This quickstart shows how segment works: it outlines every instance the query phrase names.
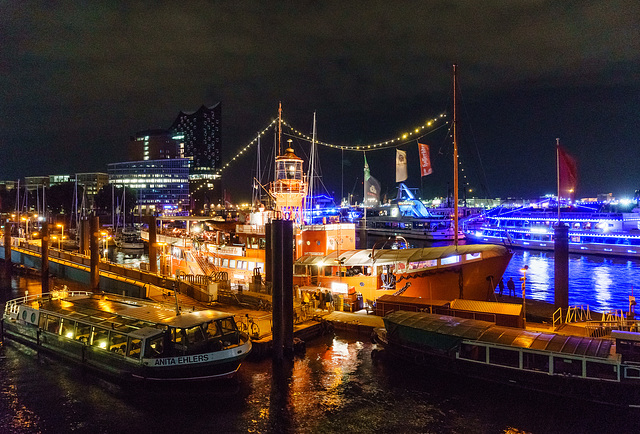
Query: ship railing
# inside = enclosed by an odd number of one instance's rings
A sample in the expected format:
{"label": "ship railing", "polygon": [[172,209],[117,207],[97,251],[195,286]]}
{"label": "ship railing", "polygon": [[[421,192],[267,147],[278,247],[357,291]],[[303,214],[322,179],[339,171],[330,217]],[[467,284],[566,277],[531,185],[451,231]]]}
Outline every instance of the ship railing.
{"label": "ship railing", "polygon": [[562,308],[558,308],[553,314],[552,318],[553,322],[553,326],[554,330],[556,330],[562,325],[563,321],[562,312]]}
{"label": "ship railing", "polygon": [[69,291],[64,288],[60,290],[56,290],[46,293],[29,295],[27,292],[24,296],[7,301],[5,305],[5,314],[17,314],[20,305],[29,304],[45,299],[50,300],[61,299],[69,297],[84,295],[90,295],[93,293],[89,291]]}
{"label": "ship railing", "polygon": [[574,306],[569,306],[566,316],[565,323],[591,321],[591,314],[590,309],[588,305],[578,305]]}

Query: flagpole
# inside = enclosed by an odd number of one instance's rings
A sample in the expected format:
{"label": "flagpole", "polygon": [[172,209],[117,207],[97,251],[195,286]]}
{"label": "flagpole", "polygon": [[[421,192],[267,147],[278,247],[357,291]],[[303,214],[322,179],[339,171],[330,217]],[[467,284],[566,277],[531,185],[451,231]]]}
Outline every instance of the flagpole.
{"label": "flagpole", "polygon": [[556,141],[556,149],[557,183],[557,205],[558,221],[557,225],[560,226],[560,166],[559,143],[559,138],[557,138]]}
{"label": "flagpole", "polygon": [[456,73],[457,65],[453,64],[453,105],[454,111],[453,124],[453,138],[454,170],[454,241],[456,251],[458,247],[458,174],[458,158],[457,135],[457,109],[456,105],[457,71]]}

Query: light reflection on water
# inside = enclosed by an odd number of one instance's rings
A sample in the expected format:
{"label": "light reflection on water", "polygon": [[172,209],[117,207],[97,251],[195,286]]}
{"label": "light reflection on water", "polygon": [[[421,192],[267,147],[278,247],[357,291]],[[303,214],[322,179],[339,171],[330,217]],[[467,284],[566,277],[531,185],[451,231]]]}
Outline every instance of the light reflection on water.
{"label": "light reflection on water", "polygon": [[[614,309],[628,310],[630,296],[634,287],[640,282],[640,261],[636,259],[602,257],[591,255],[583,255],[569,254],[569,305],[588,305],[592,311],[606,311]],[[520,250],[516,250],[504,276],[505,283],[512,276],[514,281],[519,282],[524,273],[520,271],[525,265],[529,266],[526,277],[526,293],[528,298],[554,303],[554,257],[553,252],[539,252]],[[520,295],[520,286],[516,284],[517,294]]]}
{"label": "light reflection on water", "polygon": [[[23,433],[40,432],[76,432],[99,433],[122,432],[151,433],[202,432],[309,433],[354,433],[387,432],[410,433],[435,432],[441,433],[528,432],[638,432],[638,422],[625,412],[573,401],[569,403],[556,399],[431,372],[427,369],[390,360],[372,361],[371,353],[375,346],[362,336],[344,335],[335,337],[326,336],[307,342],[307,353],[290,363],[267,360],[245,362],[240,369],[237,380],[229,386],[190,386],[182,388],[139,389],[134,392],[109,384],[82,370],[14,344],[0,346],[0,420],[5,432]],[[606,409],[608,418],[601,417]]]}

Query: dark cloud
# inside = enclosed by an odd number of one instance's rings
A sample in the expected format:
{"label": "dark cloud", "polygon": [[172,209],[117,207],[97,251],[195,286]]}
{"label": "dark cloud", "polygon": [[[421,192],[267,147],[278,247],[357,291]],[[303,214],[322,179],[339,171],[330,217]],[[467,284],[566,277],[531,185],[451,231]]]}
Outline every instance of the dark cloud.
{"label": "dark cloud", "polygon": [[[147,128],[168,127],[180,110],[191,111],[203,104],[223,103],[223,155],[230,158],[277,115],[277,103],[282,100],[288,121],[309,133],[314,110],[318,115],[318,133],[321,140],[340,143],[366,143],[391,138],[451,108],[450,63],[459,63],[463,99],[461,153],[475,179],[484,179],[493,196],[541,194],[553,189],[553,144],[559,135],[570,151],[579,154],[582,192],[592,195],[601,192],[628,193],[639,186],[634,163],[637,159],[640,47],[640,4],[634,0],[562,2],[540,1],[261,2],[255,1],[147,2],[59,2],[53,3],[5,2],[0,8],[0,91],[0,121],[3,156],[0,178],[106,169],[106,163],[113,162],[131,134]],[[357,183],[359,156],[348,156],[351,166],[345,175],[330,150],[323,150],[320,157],[333,192]],[[430,194],[446,194],[448,155],[445,151],[433,177],[424,180]],[[372,173],[392,189],[392,156],[381,153],[371,159]],[[225,183],[243,186],[240,170],[226,172]],[[435,148],[446,150],[446,133],[429,138]],[[421,183],[415,171],[409,178],[414,185]],[[247,198],[250,194],[239,189],[238,194]]]}

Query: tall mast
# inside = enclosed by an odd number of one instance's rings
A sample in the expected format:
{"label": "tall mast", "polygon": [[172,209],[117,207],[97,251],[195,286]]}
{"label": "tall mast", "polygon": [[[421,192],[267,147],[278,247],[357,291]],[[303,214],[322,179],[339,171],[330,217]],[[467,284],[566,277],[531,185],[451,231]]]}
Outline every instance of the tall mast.
{"label": "tall mast", "polygon": [[559,138],[557,138],[556,141],[556,148],[557,182],[557,207],[558,221],[557,225],[560,226],[560,167],[559,144]]}
{"label": "tall mast", "polygon": [[453,63],[453,142],[454,150],[453,148],[454,166],[454,244],[457,250],[458,244],[458,157],[457,134],[457,103],[456,99],[457,93],[457,65]]}
{"label": "tall mast", "polygon": [[315,177],[316,155],[316,147],[315,143],[316,137],[316,113],[314,112],[312,132],[312,139],[311,148],[307,178],[309,187],[308,188],[308,201],[305,202],[306,213],[310,224],[314,223],[313,222],[313,198],[315,193],[314,182]]}
{"label": "tall mast", "polygon": [[281,102],[279,103],[278,118],[278,156],[281,155],[281,144],[282,124],[282,113]]}

